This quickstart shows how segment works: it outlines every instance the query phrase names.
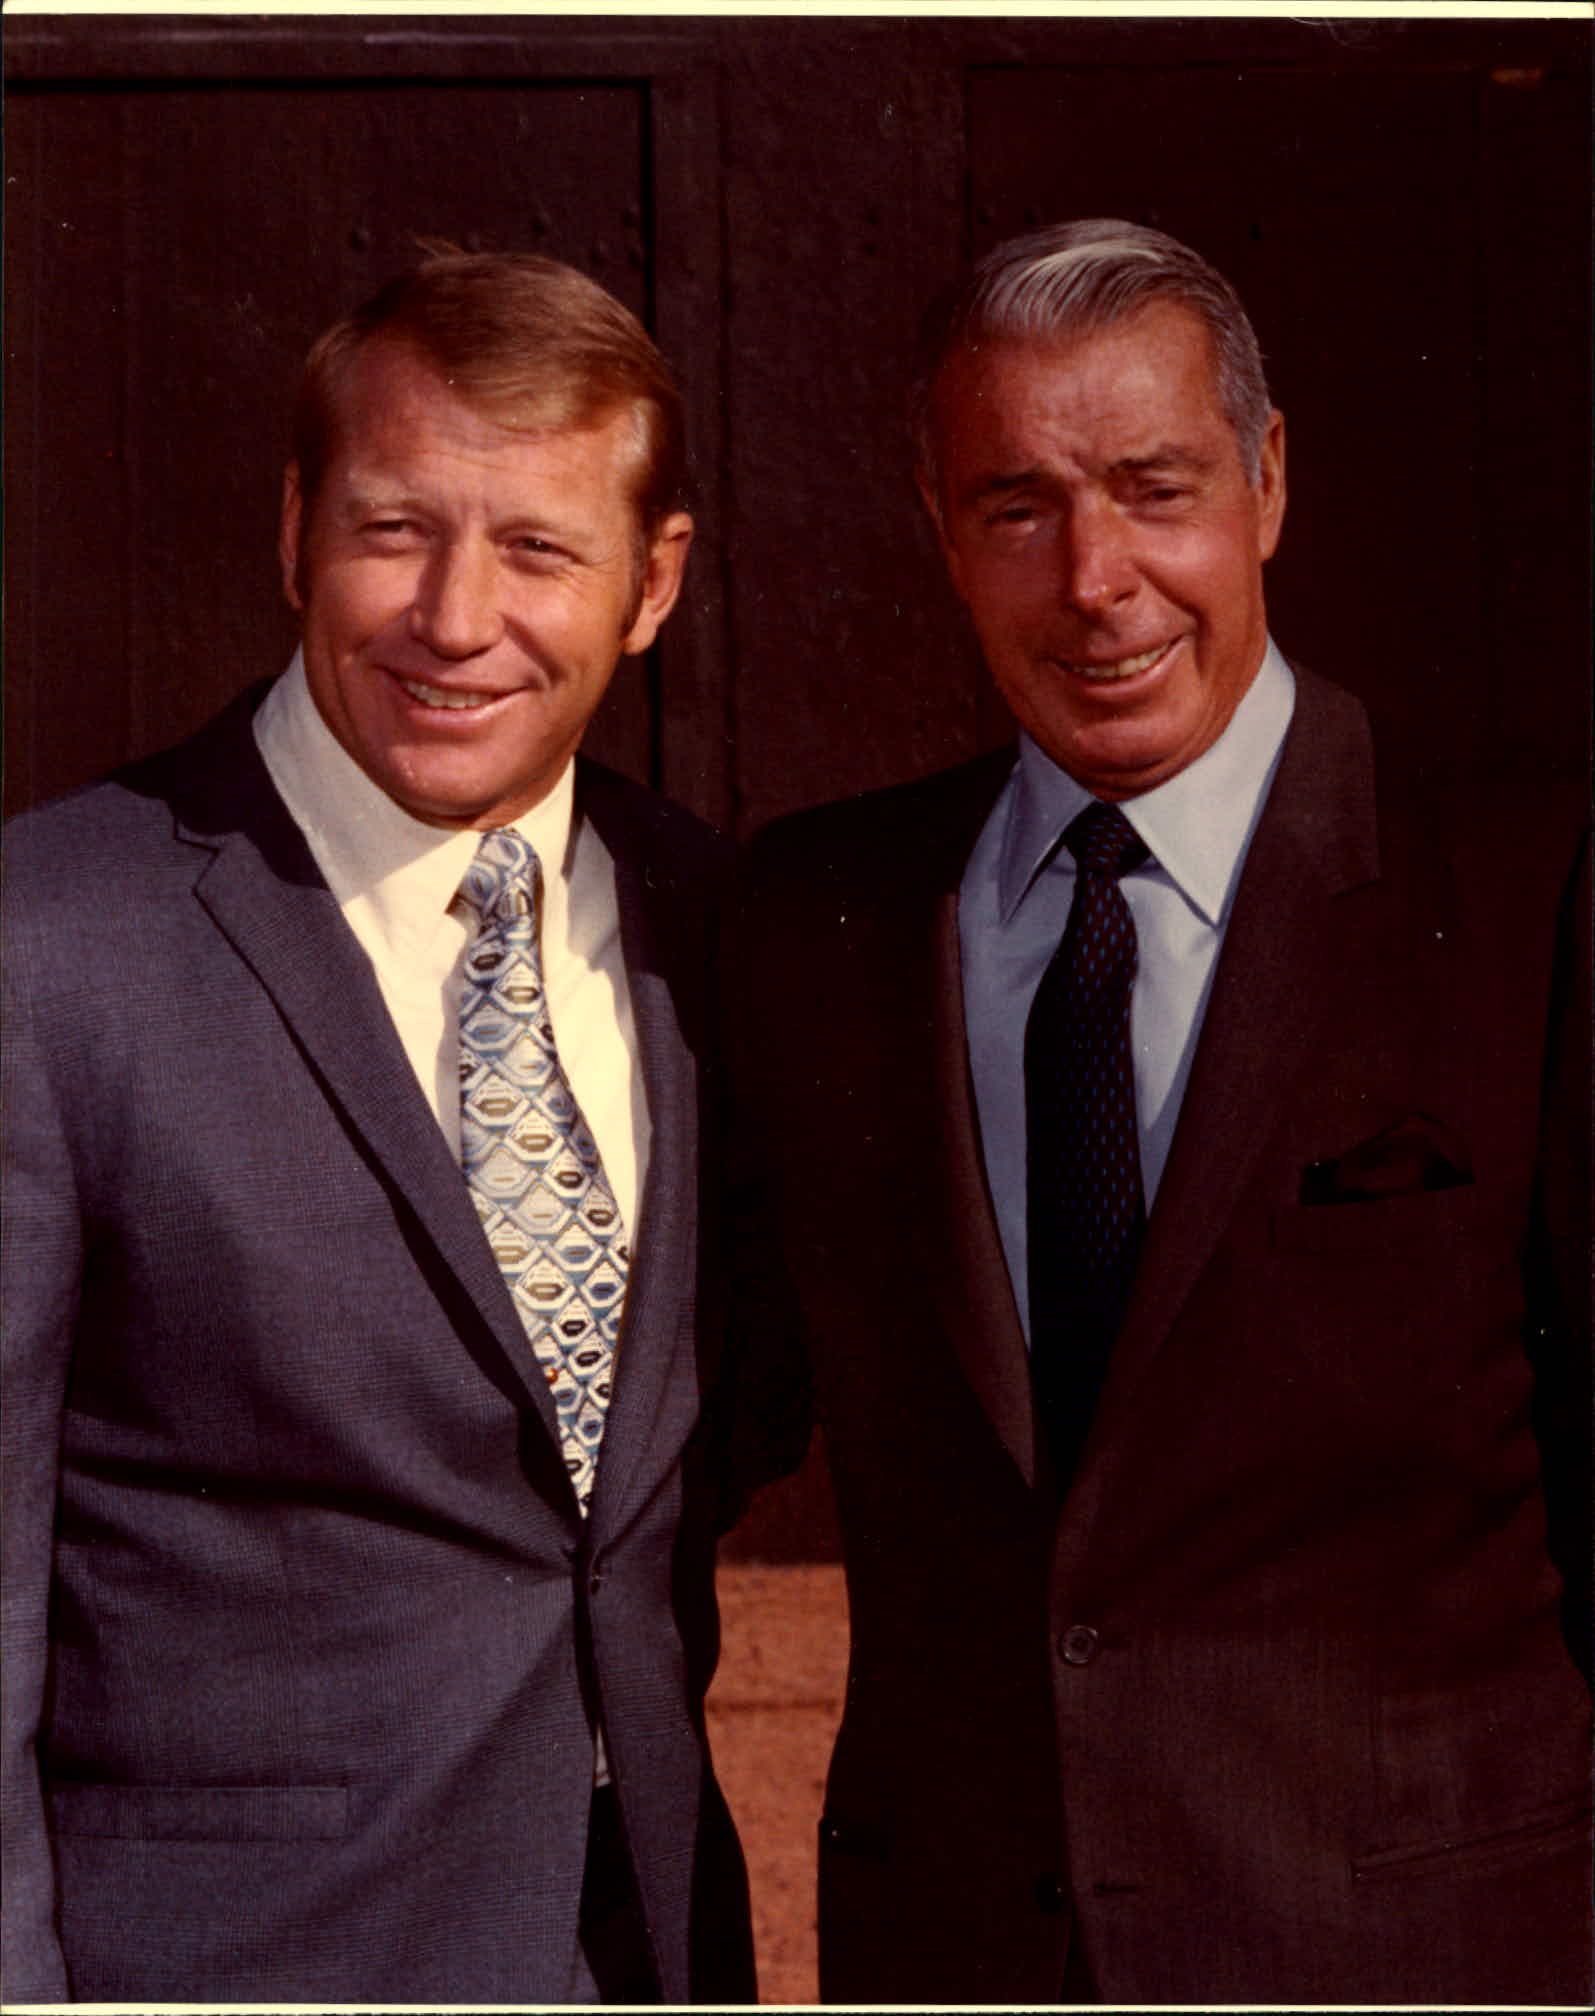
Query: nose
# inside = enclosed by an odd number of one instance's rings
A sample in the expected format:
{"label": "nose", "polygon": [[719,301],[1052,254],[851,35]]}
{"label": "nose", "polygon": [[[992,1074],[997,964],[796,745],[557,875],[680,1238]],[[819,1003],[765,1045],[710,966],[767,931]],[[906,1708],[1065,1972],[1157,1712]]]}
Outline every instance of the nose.
{"label": "nose", "polygon": [[1064,530],[1060,563],[1062,593],[1069,607],[1091,618],[1100,618],[1135,594],[1140,578],[1134,563],[1129,532],[1110,502],[1102,501],[1077,506]]}
{"label": "nose", "polygon": [[410,633],[441,659],[469,658],[491,648],[502,633],[503,622],[498,599],[497,559],[490,542],[466,539],[439,544],[421,574],[410,609]]}

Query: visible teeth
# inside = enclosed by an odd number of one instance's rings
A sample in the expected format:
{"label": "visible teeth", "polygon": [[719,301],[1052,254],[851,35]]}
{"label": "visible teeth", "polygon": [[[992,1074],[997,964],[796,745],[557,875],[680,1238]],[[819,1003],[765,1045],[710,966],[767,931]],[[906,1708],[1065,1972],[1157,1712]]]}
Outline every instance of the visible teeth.
{"label": "visible teeth", "polygon": [[419,682],[401,678],[399,682],[405,691],[418,701],[429,706],[450,709],[465,709],[485,704],[492,698],[490,694],[439,689]]}
{"label": "visible teeth", "polygon": [[1159,645],[1137,655],[1109,663],[1086,663],[1066,661],[1068,670],[1092,681],[1110,682],[1125,679],[1149,668],[1163,653],[1167,646]]}

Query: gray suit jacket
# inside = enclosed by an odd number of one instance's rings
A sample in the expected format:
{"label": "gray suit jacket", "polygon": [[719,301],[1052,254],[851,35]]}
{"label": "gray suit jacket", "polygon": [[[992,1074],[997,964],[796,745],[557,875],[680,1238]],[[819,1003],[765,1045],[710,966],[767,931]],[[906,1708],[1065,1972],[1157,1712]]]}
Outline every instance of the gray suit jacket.
{"label": "gray suit jacket", "polygon": [[246,696],[188,746],[17,821],[8,834],[5,1446],[5,1991],[9,1999],[546,2001],[561,1995],[572,1955],[599,1713],[666,1999],[744,1999],[752,1994],[745,1877],[705,1751],[701,1701],[715,1653],[709,1525],[696,1475],[705,993],[723,864],[719,842],[687,815],[590,764],[580,767],[577,802],[614,855],[635,1020],[654,1129],[616,1380],[591,1515],[582,1520],[559,1457],[552,1405],[454,1163],[405,1058],[370,969],[258,759]]}

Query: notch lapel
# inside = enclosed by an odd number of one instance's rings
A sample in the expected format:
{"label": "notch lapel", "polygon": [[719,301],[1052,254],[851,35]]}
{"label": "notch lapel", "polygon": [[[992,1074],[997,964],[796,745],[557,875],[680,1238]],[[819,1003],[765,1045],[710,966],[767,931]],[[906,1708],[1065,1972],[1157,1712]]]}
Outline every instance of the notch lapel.
{"label": "notch lapel", "polygon": [[896,1025],[906,1034],[924,1028],[922,986],[933,1003],[928,1055],[905,1054],[899,1078],[906,1102],[897,1123],[936,1174],[935,1207],[921,1223],[921,1262],[927,1277],[947,1283],[947,1330],[960,1365],[994,1431],[1029,1487],[1037,1482],[1037,1447],[1028,1355],[990,1195],[969,1062],[958,924],[959,893],[964,866],[1015,759],[1011,748],[955,772],[933,804],[935,815],[914,871],[921,891],[930,865],[929,896],[909,897],[901,906],[904,940],[898,962],[905,994]]}
{"label": "notch lapel", "polygon": [[1168,1164],[1154,1205],[1136,1284],[1105,1383],[1093,1446],[1114,1446],[1133,1396],[1230,1219],[1286,1093],[1314,1044],[1337,938],[1329,926],[1330,905],[1379,877],[1373,757],[1366,715],[1354,698],[1298,670],[1297,706],[1269,798],[1252,840],[1220,958]]}
{"label": "notch lapel", "polygon": [[698,1414],[697,1376],[680,1377],[677,1370],[694,1347],[700,1235],[700,1122],[695,1029],[683,1003],[704,997],[708,983],[702,918],[710,907],[708,891],[679,889],[685,866],[645,830],[639,810],[649,802],[638,789],[583,760],[578,768],[577,813],[591,819],[613,862],[633,1025],[651,1125],[648,1166],[633,1234],[626,1302],[611,1401],[589,1514],[595,1544],[607,1543],[625,1525],[674,1464]]}
{"label": "notch lapel", "polygon": [[410,1067],[371,968],[316,867],[307,843],[274,790],[249,726],[257,693],[221,717],[196,754],[197,787],[178,800],[179,836],[214,853],[196,882],[195,895],[273,1000],[327,1094],[383,1173],[400,1219],[411,1215],[462,1288],[559,1449],[555,1410],[454,1159]]}
{"label": "notch lapel", "polygon": [[[947,1251],[953,1254],[950,1312],[951,1336],[965,1373],[993,1427],[1029,1487],[1037,1482],[1036,1431],[1028,1354],[989,1189],[970,1069],[963,1001],[957,887],[941,893],[933,926],[937,1008],[933,1067],[934,1107],[943,1124],[942,1155],[937,1161],[943,1178],[942,1216],[949,1243],[925,1257],[926,1265],[945,1269]],[[926,1227],[938,1236],[943,1227]]]}

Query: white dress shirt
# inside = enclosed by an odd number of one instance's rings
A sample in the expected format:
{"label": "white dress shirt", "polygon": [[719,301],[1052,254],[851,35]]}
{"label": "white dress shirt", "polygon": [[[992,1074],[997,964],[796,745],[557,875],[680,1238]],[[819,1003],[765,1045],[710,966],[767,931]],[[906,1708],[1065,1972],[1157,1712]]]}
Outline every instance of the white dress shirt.
{"label": "white dress shirt", "polygon": [[[459,1160],[458,997],[471,924],[450,907],[481,838],[477,831],[434,826],[411,817],[366,776],[326,726],[308,688],[301,652],[257,709],[253,728],[262,758],[354,935],[371,960],[381,992],[419,1084]],[[570,763],[545,799],[512,824],[537,853],[543,872],[540,936],[543,978],[560,1061],[597,1145],[625,1226],[634,1241],[651,1135],[621,941],[613,859],[589,823],[573,821],[574,768]],[[595,1730],[594,1783],[610,1782],[601,1730]]]}
{"label": "white dress shirt", "polygon": [[[450,908],[481,837],[476,831],[432,826],[409,815],[368,778],[328,729],[309,692],[300,653],[257,710],[253,729],[264,762],[358,942],[370,958],[383,998],[423,1091],[458,1160],[458,996],[470,925]],[[574,765],[568,765],[548,797],[512,824],[536,851],[544,871],[540,938],[543,976],[560,1061],[595,1139],[627,1230],[634,1239],[650,1144],[650,1123],[636,1047],[628,980],[622,953],[613,859],[588,822],[573,822]]]}
{"label": "white dress shirt", "polygon": [[[1270,639],[1262,665],[1220,737],[1192,764],[1160,785],[1120,806],[1153,858],[1120,881],[1137,931],[1138,968],[1132,996],[1131,1031],[1143,1189],[1150,1212],[1169,1152],[1217,963],[1250,839],[1267,796],[1294,705],[1294,676]],[[1022,734],[1018,762],[1000,793],[965,868],[959,899],[960,952],[971,1067],[987,1175],[1021,1322],[1029,1335],[1026,1204],[1025,1027],[1035,990],[1062,937],[1075,890],[1076,864],[1060,835],[1092,796]]]}

